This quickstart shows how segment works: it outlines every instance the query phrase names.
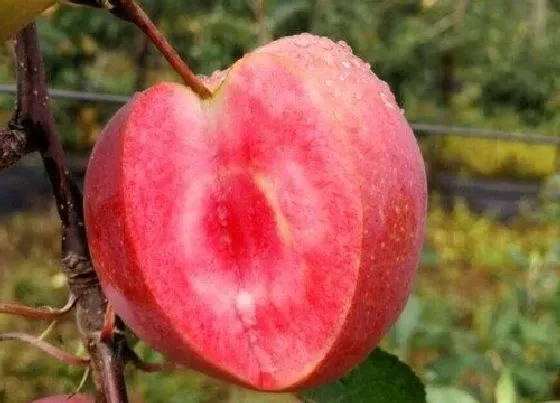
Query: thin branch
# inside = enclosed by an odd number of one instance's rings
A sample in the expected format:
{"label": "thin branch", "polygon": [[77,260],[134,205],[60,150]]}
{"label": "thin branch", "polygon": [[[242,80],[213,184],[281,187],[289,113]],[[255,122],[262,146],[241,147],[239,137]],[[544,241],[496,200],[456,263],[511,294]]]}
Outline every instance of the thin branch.
{"label": "thin branch", "polygon": [[1,171],[15,164],[22,158],[33,150],[33,148],[24,130],[12,128],[0,130],[0,171]]}
{"label": "thin branch", "polygon": [[50,307],[42,307],[36,308],[15,304],[4,304],[0,303],[0,314],[9,314],[33,319],[52,320],[68,314],[75,305],[76,299],[72,294],[64,307],[57,309]]}
{"label": "thin branch", "polygon": [[85,367],[89,365],[90,361],[89,357],[80,357],[62,350],[57,347],[34,336],[24,333],[0,333],[0,342],[5,341],[20,341],[32,345],[45,353],[61,362],[74,366],[80,366]]}
{"label": "thin branch", "polygon": [[[82,340],[90,357],[92,375],[97,391],[97,403],[127,403],[126,388],[122,371],[124,364],[120,354],[120,343],[124,342],[123,334],[116,334],[110,345],[99,341],[99,333],[103,326],[106,301],[95,272],[91,264],[86,234],[83,221],[82,196],[78,187],[73,181],[65,164],[63,148],[56,133],[54,118],[50,107],[41,54],[35,24],[30,24],[17,34],[15,47],[18,96],[14,124],[24,129],[29,137],[34,141],[41,154],[45,168],[51,183],[58,211],[62,224],[62,265],[67,275],[71,293],[77,297],[77,320]],[[112,392],[119,391],[118,395]]]}

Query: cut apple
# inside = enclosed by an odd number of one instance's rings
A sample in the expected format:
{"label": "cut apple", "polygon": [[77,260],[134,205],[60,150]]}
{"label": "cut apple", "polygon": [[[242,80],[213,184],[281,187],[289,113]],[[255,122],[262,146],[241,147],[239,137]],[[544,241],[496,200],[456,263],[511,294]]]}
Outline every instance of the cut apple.
{"label": "cut apple", "polygon": [[307,34],[277,40],[248,54],[227,71],[208,80],[214,96],[204,101],[183,85],[163,82],[137,95],[112,118],[92,153],[85,184],[86,225],[94,265],[113,308],[137,335],[173,360],[212,375],[255,389],[275,391],[307,388],[336,379],[359,363],[378,343],[401,312],[410,293],[423,240],[426,205],[426,181],[423,161],[415,137],[387,85],[373,74],[368,65],[352,54],[347,45]]}

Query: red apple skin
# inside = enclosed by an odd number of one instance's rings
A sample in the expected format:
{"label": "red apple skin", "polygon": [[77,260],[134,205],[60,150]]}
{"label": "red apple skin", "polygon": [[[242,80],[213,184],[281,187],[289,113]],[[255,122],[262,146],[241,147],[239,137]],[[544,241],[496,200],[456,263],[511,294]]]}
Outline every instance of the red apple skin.
{"label": "red apple skin", "polygon": [[422,157],[412,132],[386,83],[376,78],[368,65],[353,55],[347,45],[307,34],[279,39],[245,56],[231,67],[207,80],[214,94],[210,100],[200,100],[192,91],[178,84],[161,83],[137,95],[110,120],[92,154],[84,188],[86,225],[93,262],[110,303],[136,335],[173,360],[209,374],[254,389],[274,391],[298,390],[317,386],[341,377],[367,356],[399,316],[410,294],[423,241],[426,210],[426,178]]}
{"label": "red apple skin", "polygon": [[93,396],[85,394],[77,394],[70,397],[70,395],[65,395],[53,396],[39,399],[34,401],[33,403],[95,403],[95,400]]}

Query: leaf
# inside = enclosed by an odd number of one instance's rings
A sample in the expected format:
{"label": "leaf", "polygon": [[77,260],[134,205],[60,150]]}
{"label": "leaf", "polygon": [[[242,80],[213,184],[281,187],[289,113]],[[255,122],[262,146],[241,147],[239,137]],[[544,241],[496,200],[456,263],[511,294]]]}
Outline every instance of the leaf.
{"label": "leaf", "polygon": [[28,23],[32,22],[34,18],[48,8],[56,3],[56,0],[0,0],[0,42],[3,42],[8,39],[20,29],[24,27]]}
{"label": "leaf", "polygon": [[394,327],[394,330],[396,338],[397,348],[403,352],[407,350],[410,341],[417,329],[420,323],[422,314],[422,305],[419,297],[412,295],[409,299],[405,308]]}
{"label": "leaf", "polygon": [[502,372],[496,386],[495,393],[496,403],[517,403],[517,395],[515,383],[511,372],[508,368],[502,371]]}
{"label": "leaf", "polygon": [[363,363],[340,380],[319,388],[302,393],[306,402],[321,403],[343,403],[347,402],[356,403],[426,403],[426,395],[424,386],[422,382],[408,365],[402,362],[395,356],[377,348]]}
{"label": "leaf", "polygon": [[451,402],[456,403],[480,403],[466,392],[458,389],[447,387],[427,387],[427,399],[428,403],[447,403]]}

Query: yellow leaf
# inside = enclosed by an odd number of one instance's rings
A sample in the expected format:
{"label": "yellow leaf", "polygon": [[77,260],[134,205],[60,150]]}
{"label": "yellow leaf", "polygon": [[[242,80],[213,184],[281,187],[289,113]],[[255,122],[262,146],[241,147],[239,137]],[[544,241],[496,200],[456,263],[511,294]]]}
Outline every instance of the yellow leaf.
{"label": "yellow leaf", "polygon": [[32,22],[35,17],[51,6],[55,4],[57,0],[0,0],[0,43],[8,39],[20,29],[30,22]]}

